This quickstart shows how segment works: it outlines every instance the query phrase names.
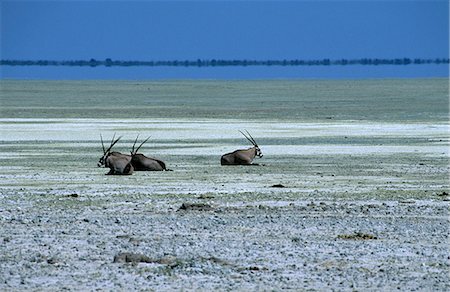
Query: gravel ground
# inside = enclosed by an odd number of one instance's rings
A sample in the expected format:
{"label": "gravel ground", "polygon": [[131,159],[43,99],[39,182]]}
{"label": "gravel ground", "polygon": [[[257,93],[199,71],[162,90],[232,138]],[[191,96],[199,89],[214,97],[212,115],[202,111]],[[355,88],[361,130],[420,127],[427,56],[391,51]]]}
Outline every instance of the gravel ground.
{"label": "gravel ground", "polygon": [[[448,147],[442,141],[446,128],[436,130],[433,140],[419,138],[430,133],[418,126],[416,130],[400,138],[398,133],[386,138],[377,138],[387,146],[375,147],[371,144],[376,125],[364,135],[364,131],[356,127],[358,135],[336,138],[334,132],[318,144],[316,134],[304,138],[302,131],[320,132],[321,126],[311,131],[311,125],[300,126],[299,134],[309,150],[295,155],[296,137],[285,138],[288,144],[280,144],[284,137],[272,137],[272,130],[255,123],[247,123],[252,131],[262,133],[265,157],[259,160],[264,165],[252,167],[220,167],[218,156],[211,153],[235,147],[236,140],[203,140],[199,129],[186,129],[200,138],[189,147],[177,140],[158,141],[144,150],[164,158],[173,172],[137,172],[131,176],[105,176],[106,169],[94,167],[100,155],[97,141],[77,141],[77,135],[87,135],[84,129],[72,132],[73,140],[54,141],[45,139],[31,142],[19,141],[20,131],[11,131],[1,147],[4,153],[0,199],[0,247],[0,290],[142,290],[279,290],[284,289],[307,290],[422,290],[445,291],[449,289],[449,218]],[[38,132],[50,135],[54,132],[51,123],[42,122]],[[165,143],[168,147],[159,147],[158,143]]]}
{"label": "gravel ground", "polygon": [[[357,290],[422,290],[445,291],[449,289],[448,218],[448,201],[305,201],[295,201],[282,206],[268,202],[234,205],[217,203],[212,196],[199,198],[183,208],[178,204],[169,204],[169,208],[160,208],[148,202],[150,194],[134,197],[118,196],[113,199],[71,195],[43,196],[2,207],[0,220],[2,225],[1,290],[59,289],[82,290],[106,289],[203,290],[264,290],[268,289]],[[124,253],[136,254],[135,259],[114,262],[114,258]],[[142,261],[142,256],[150,258]]]}
{"label": "gravel ground", "polygon": [[[2,106],[0,154],[0,291],[129,290],[247,291],[251,290],[378,291],[450,291],[449,222],[450,184],[448,106],[448,80],[362,81],[178,82],[76,82],[2,81],[1,101]],[[99,133],[108,138],[115,134],[124,136],[115,149],[128,153],[137,134],[153,137],[142,149],[143,153],[164,160],[173,172],[138,172],[130,176],[106,176],[107,169],[95,167],[101,155]],[[248,129],[261,146],[264,156],[256,167],[220,167],[220,154],[248,146],[239,129]],[[230,112],[235,114],[235,119],[225,118]]]}

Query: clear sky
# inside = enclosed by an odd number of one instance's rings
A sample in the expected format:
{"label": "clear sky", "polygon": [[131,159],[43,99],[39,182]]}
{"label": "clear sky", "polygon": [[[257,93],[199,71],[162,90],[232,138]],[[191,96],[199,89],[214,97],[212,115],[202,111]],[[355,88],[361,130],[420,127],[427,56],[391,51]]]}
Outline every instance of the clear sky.
{"label": "clear sky", "polygon": [[[98,59],[103,60],[107,58],[123,60],[246,59],[284,59],[397,58],[401,57],[418,58],[446,58],[449,54],[449,4],[447,0],[437,1],[373,1],[367,0],[351,1],[134,1],[15,1],[1,0],[1,59],[48,59],[53,60]],[[7,78],[13,70],[2,68],[2,75]],[[442,65],[439,73],[430,75],[442,75]]]}

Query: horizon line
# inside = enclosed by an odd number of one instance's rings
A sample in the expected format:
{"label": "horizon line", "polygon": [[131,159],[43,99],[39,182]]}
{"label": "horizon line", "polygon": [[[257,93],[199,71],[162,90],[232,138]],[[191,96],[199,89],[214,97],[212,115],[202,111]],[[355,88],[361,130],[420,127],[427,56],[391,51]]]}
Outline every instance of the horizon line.
{"label": "horizon line", "polygon": [[109,67],[133,67],[137,66],[158,67],[223,67],[236,66],[240,67],[255,66],[337,66],[360,65],[366,66],[399,65],[417,65],[430,64],[441,65],[450,63],[450,58],[404,58],[366,58],[348,59],[344,58],[338,59],[331,59],[327,58],[321,59],[274,59],[260,60],[238,59],[222,59],[170,60],[155,60],[151,61],[133,60],[114,60],[107,58],[104,60],[97,60],[93,58],[89,60],[34,60],[4,59],[0,59],[0,66],[64,66],[85,67],[83,66],[94,67],[102,66]]}

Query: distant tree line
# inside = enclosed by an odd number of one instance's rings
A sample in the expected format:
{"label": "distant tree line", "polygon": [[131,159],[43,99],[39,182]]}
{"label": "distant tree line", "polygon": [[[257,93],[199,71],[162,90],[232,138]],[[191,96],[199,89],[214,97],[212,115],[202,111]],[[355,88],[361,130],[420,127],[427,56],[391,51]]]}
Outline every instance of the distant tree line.
{"label": "distant tree line", "polygon": [[204,60],[200,59],[194,60],[177,60],[155,61],[133,61],[113,60],[108,58],[104,60],[95,60],[97,59],[83,60],[60,61],[52,60],[0,60],[0,65],[5,66],[87,66],[91,67],[104,66],[109,67],[118,66],[122,67],[139,66],[159,67],[163,66],[176,67],[213,67],[236,66],[336,66],[359,65],[371,65],[375,66],[382,65],[439,64],[450,64],[450,58],[423,59],[417,58],[413,59],[407,58],[383,59],[375,58],[349,59],[337,59],[333,60],[329,59],[305,60],[296,59],[286,60],[230,60],[216,59]]}

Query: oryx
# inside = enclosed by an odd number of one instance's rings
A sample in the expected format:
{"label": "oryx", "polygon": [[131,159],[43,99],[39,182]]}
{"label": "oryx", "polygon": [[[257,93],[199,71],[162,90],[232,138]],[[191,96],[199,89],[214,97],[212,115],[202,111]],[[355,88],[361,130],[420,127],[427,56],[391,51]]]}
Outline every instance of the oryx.
{"label": "oryx", "polygon": [[134,169],[131,163],[131,155],[126,155],[119,152],[111,152],[112,147],[122,138],[120,137],[115,140],[115,133],[108,149],[105,149],[104,143],[101,135],[100,134],[103,152],[103,156],[99,160],[98,167],[104,166],[111,169],[106,175],[129,175],[133,173]]}
{"label": "oryx", "polygon": [[225,154],[221,157],[221,165],[259,165],[257,164],[252,164],[253,159],[257,156],[261,158],[263,156],[262,152],[254,139],[247,130],[247,135],[241,131],[238,131],[254,146],[250,148],[243,150],[237,150],[233,152]]}
{"label": "oryx", "polygon": [[135,147],[136,143],[139,137],[139,135],[138,135],[133,145],[131,152],[131,162],[133,166],[135,171],[168,171],[164,162],[160,160],[142,155],[144,154],[137,153],[138,151],[142,146],[142,145],[148,141],[150,137],[149,137],[142,142],[135,150]]}

